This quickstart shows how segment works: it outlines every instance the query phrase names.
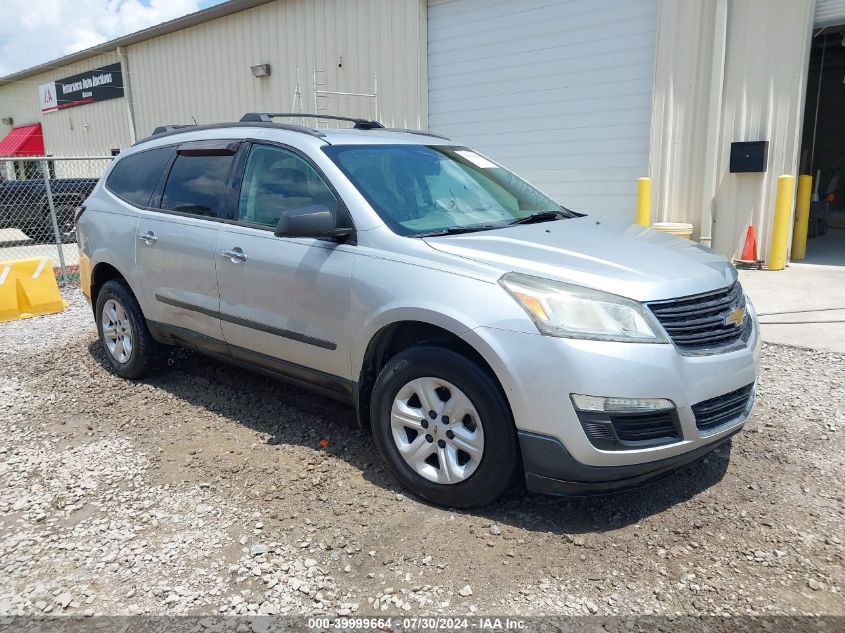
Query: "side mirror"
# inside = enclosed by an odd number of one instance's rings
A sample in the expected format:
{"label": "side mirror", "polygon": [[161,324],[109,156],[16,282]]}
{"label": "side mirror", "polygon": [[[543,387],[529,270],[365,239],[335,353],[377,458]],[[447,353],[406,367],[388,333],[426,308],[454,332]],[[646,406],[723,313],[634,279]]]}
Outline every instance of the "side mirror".
{"label": "side mirror", "polygon": [[340,238],[352,234],[352,228],[339,228],[330,209],[318,204],[284,211],[278,221],[274,234],[278,237]]}

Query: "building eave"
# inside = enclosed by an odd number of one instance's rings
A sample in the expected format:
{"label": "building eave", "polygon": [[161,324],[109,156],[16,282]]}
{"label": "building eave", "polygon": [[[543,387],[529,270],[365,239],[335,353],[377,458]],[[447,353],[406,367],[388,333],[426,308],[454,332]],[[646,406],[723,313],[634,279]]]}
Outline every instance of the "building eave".
{"label": "building eave", "polygon": [[71,64],[91,58],[101,54],[113,51],[120,47],[128,46],[188,28],[272,2],[274,0],[229,0],[229,1],[105,42],[97,45],[0,78],[0,86],[18,81],[39,74],[62,68]]}

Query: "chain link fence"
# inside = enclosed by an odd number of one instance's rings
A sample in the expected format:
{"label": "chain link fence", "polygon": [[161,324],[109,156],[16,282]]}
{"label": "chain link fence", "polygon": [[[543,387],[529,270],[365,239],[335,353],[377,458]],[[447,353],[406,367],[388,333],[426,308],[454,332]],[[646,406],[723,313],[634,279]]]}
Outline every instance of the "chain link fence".
{"label": "chain link fence", "polygon": [[73,223],[75,210],[88,196],[111,162],[112,157],[92,157],[64,158],[49,157],[45,158],[0,158],[0,261],[37,257],[49,257],[58,279],[62,284],[77,280],[79,259]]}

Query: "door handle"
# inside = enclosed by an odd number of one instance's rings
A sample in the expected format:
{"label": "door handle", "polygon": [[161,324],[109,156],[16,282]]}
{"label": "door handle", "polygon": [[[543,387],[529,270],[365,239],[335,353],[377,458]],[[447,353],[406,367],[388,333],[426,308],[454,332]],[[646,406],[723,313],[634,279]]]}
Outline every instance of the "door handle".
{"label": "door handle", "polygon": [[234,263],[242,262],[246,261],[248,257],[243,251],[240,247],[236,247],[230,250],[225,250],[221,251],[221,255],[230,259]]}
{"label": "door handle", "polygon": [[153,245],[158,239],[151,230],[146,233],[141,235],[140,235],[138,239],[145,242],[149,246]]}

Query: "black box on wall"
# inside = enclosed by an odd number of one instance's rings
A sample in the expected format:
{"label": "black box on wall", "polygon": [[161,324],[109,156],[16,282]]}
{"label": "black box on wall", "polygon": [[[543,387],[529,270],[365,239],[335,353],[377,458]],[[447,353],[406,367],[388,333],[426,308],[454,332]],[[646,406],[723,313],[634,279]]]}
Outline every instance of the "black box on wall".
{"label": "black box on wall", "polygon": [[768,145],[769,141],[754,141],[750,142],[731,142],[730,165],[730,173],[743,173],[766,172],[767,168]]}

